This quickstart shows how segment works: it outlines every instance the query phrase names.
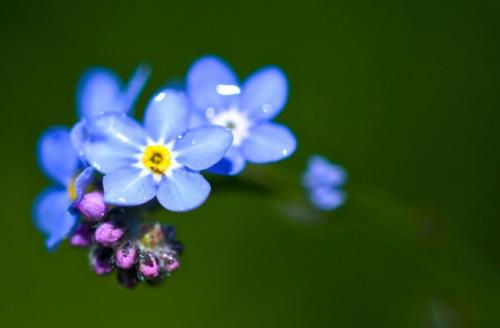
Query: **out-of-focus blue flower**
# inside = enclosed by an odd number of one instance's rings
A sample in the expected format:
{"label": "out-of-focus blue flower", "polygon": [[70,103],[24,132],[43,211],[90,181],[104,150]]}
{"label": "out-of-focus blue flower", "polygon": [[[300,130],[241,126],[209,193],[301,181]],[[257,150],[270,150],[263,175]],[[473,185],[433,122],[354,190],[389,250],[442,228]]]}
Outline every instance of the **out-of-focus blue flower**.
{"label": "out-of-focus blue flower", "polygon": [[289,156],[296,150],[296,139],[286,126],[269,122],[281,112],[287,100],[288,94],[288,84],[285,75],[279,68],[272,66],[263,68],[252,75],[240,85],[236,76],[229,66],[219,58],[209,56],[197,60],[188,71],[187,82],[187,91],[193,110],[193,117],[190,126],[201,126],[209,124],[223,126],[229,128],[233,134],[233,144],[223,159],[210,169],[213,173],[232,175],[240,173],[244,169],[246,161],[254,163],[268,163],[278,161]]}
{"label": "out-of-focus blue flower", "polygon": [[305,173],[302,178],[302,183],[305,188],[312,203],[321,210],[332,210],[343,204],[345,200],[345,193],[338,189],[346,182],[346,171],[341,167],[331,163],[323,157],[318,155],[309,157],[308,165]]}
{"label": "out-of-focus blue flower", "polygon": [[92,178],[92,168],[88,168],[82,171],[81,170],[79,159],[71,143],[69,131],[67,129],[59,127],[55,127],[46,131],[41,137],[38,146],[38,159],[40,167],[49,178],[55,182],[55,185],[45,190],[38,196],[33,209],[34,222],[36,227],[47,237],[45,243],[48,249],[52,250],[71,232],[77,222],[77,217],[69,211],[70,206],[81,198]]}
{"label": "out-of-focus blue flower", "polygon": [[189,111],[187,99],[183,93],[166,88],[151,100],[145,112],[144,127],[126,115],[113,113],[104,114],[88,125],[89,137],[84,146],[84,154],[89,163],[104,175],[103,183],[105,203],[128,206],[144,204],[156,196],[164,208],[174,211],[185,211],[195,208],[204,202],[210,192],[210,185],[198,171],[209,168],[220,160],[232,143],[232,136],[228,129],[214,126],[207,126],[187,131],[189,122]]}
{"label": "out-of-focus blue flower", "polygon": [[117,74],[110,70],[102,67],[92,68],[86,71],[83,75],[78,84],[76,98],[77,113],[80,120],[73,128],[71,132],[71,138],[74,146],[78,153],[82,156],[82,148],[86,134],[86,122],[90,121],[105,113],[132,113],[135,102],[146,83],[150,74],[150,68],[145,65],[140,65],[135,71],[127,84],[123,83]]}

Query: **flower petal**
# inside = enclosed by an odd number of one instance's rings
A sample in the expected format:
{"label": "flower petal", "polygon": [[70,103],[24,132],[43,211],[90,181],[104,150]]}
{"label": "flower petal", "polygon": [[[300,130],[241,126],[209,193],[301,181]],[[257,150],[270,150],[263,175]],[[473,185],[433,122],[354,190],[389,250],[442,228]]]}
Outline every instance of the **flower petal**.
{"label": "flower petal", "polygon": [[194,170],[201,170],[209,168],[222,159],[222,158],[232,143],[233,138],[231,133],[228,129],[216,126],[205,126],[188,131],[181,139],[180,139],[175,142],[174,151],[178,154],[176,160],[180,163]]}
{"label": "flower petal", "polygon": [[239,98],[240,89],[236,76],[229,66],[222,60],[216,57],[210,56],[199,58],[190,68],[187,75],[187,92],[194,108],[203,112],[205,112],[208,108],[221,109],[229,108],[232,105],[236,105]]}
{"label": "flower petal", "polygon": [[344,183],[346,179],[347,175],[344,169],[337,165],[331,163],[323,157],[318,155],[314,155],[309,158],[308,162],[308,166],[306,171],[302,179],[303,185],[309,188],[314,188],[319,186],[330,187],[335,187],[340,185]]}
{"label": "flower petal", "polygon": [[107,174],[113,172],[122,168],[130,166],[138,161],[138,159],[134,157],[139,152],[128,147],[124,147],[110,142],[86,142],[83,148],[86,160],[97,170],[103,174]]}
{"label": "flower petal", "polygon": [[150,137],[156,141],[161,140],[164,142],[172,140],[184,133],[188,126],[189,122],[189,112],[188,101],[185,95],[181,92],[170,89],[165,89],[157,94],[150,102],[145,113],[145,127]]}
{"label": "flower petal", "polygon": [[100,67],[87,70],[83,75],[79,82],[77,89],[77,109],[79,118],[92,119],[105,112],[120,112],[125,110],[121,106],[120,100],[121,94],[121,80],[114,72],[105,68]]}
{"label": "flower petal", "polygon": [[159,186],[157,197],[162,206],[169,210],[179,212],[191,210],[201,205],[207,198],[210,192],[210,186],[203,176],[197,172],[192,171],[186,168],[178,168],[180,169],[173,170],[171,175],[163,179]]}
{"label": "flower petal", "polygon": [[87,167],[77,176],[74,183],[75,189],[76,198],[72,205],[72,206],[80,201],[94,177],[94,169],[91,167]]}
{"label": "flower petal", "polygon": [[346,198],[345,193],[335,189],[325,188],[316,188],[310,192],[310,199],[313,204],[318,208],[326,211],[333,210],[337,208],[344,203]]}
{"label": "flower petal", "polygon": [[137,67],[129,81],[126,90],[122,91],[121,100],[122,108],[124,112],[131,114],[133,110],[134,105],[140,93],[143,89],[151,73],[151,69],[148,65],[142,64]]}
{"label": "flower petal", "polygon": [[87,134],[85,124],[85,120],[81,120],[74,125],[70,132],[70,138],[74,149],[82,161],[85,161],[83,150],[83,146],[85,142]]}
{"label": "flower petal", "polygon": [[94,141],[104,141],[112,143],[118,146],[140,149],[146,144],[146,134],[142,126],[133,119],[124,114],[114,113],[109,113],[100,116],[100,117],[86,124],[89,140]]}
{"label": "flower petal", "polygon": [[105,175],[103,179],[104,198],[106,203],[115,205],[130,206],[140,205],[145,203],[154,198],[157,188],[152,175],[146,173],[140,169],[132,167],[127,167]]}
{"label": "flower petal", "polygon": [[33,208],[34,223],[38,230],[42,232],[46,238],[45,242],[46,246],[49,250],[53,250],[62,240],[64,240],[76,225],[77,217],[69,213],[68,209],[70,204],[70,200],[66,189],[62,188],[48,188],[38,196]]}
{"label": "flower petal", "polygon": [[282,125],[269,123],[258,125],[253,127],[250,132],[250,136],[243,142],[242,146],[243,154],[248,161],[255,163],[265,163],[279,161],[291,155],[296,150],[296,140],[294,136],[288,128]]}
{"label": "flower petal", "polygon": [[288,84],[287,79],[282,70],[276,67],[266,67],[255,73],[246,80],[243,86],[240,105],[241,110],[247,111],[250,117],[257,120],[269,120],[277,116],[283,108],[286,103],[288,95]]}
{"label": "flower petal", "polygon": [[73,148],[70,138],[70,134],[67,128],[55,127],[47,130],[41,137],[38,144],[38,160],[42,169],[47,176],[62,185],[68,185],[71,181],[78,167],[78,158],[77,154]]}
{"label": "flower petal", "polygon": [[223,159],[218,162],[213,166],[208,169],[209,172],[222,175],[236,175],[242,172],[245,166],[245,159],[241,153],[240,147],[230,147],[226,153]]}

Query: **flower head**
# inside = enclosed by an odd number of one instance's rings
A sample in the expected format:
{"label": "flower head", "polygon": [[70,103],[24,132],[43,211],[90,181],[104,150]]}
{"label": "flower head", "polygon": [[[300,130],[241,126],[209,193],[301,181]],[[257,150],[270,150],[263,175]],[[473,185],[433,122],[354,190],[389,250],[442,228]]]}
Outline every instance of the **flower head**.
{"label": "flower head", "polygon": [[77,113],[80,121],[74,126],[71,132],[71,138],[74,146],[78,153],[82,155],[82,148],[86,135],[86,124],[103,114],[108,113],[132,113],[135,102],[146,83],[150,74],[150,68],[145,65],[140,65],[134,72],[128,83],[122,82],[119,76],[113,71],[103,67],[98,67],[92,68],[84,72],[78,84],[76,98]]}
{"label": "flower head", "polygon": [[145,111],[144,127],[124,114],[108,113],[101,116],[88,125],[89,136],[83,148],[85,157],[90,164],[104,175],[103,184],[105,202],[113,205],[134,206],[143,204],[156,197],[162,206],[173,211],[186,211],[194,208],[205,202],[211,187],[199,172],[212,166],[221,159],[232,142],[232,134],[225,128],[213,126],[206,126],[188,131],[189,115],[187,100],[183,93],[167,89],[154,96]]}
{"label": "flower head", "polygon": [[240,173],[244,169],[246,161],[254,163],[268,163],[281,160],[289,156],[295,151],[296,141],[294,136],[286,126],[269,122],[279,114],[284,107],[288,96],[288,83],[284,74],[278,67],[265,67],[255,73],[240,85],[236,76],[226,63],[215,57],[203,57],[194,63],[189,70],[187,78],[187,91],[193,110],[192,126],[214,125],[223,126],[231,130],[233,137],[233,143],[223,159],[209,170],[215,173],[231,175]]}
{"label": "flower head", "polygon": [[345,183],[346,178],[346,174],[343,168],[330,162],[322,156],[316,155],[309,158],[307,169],[302,178],[302,184],[306,189],[312,203],[321,210],[332,210],[342,205],[345,200],[345,193],[338,189]]}
{"label": "flower head", "polygon": [[38,159],[40,167],[49,178],[54,181],[55,185],[47,189],[38,196],[33,209],[34,222],[36,227],[46,236],[46,245],[48,249],[54,249],[73,229],[77,221],[77,216],[69,211],[71,205],[75,206],[80,200],[92,179],[93,175],[92,168],[82,169],[77,155],[71,143],[68,129],[59,127],[55,127],[46,131],[41,137],[38,146]]}

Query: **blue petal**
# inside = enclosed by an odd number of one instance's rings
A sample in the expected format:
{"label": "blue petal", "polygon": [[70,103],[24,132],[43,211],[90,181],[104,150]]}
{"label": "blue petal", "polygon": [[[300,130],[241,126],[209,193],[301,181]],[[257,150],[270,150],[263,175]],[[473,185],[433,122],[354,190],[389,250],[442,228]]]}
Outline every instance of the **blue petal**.
{"label": "blue petal", "polygon": [[157,188],[156,183],[151,174],[143,174],[144,171],[140,169],[132,167],[127,167],[113,172],[104,176],[103,181],[104,196],[105,202],[113,205],[132,206],[143,204],[154,198]]}
{"label": "blue petal", "polygon": [[84,146],[84,153],[87,160],[92,166],[102,173],[106,174],[130,165],[137,161],[136,155],[140,153],[142,148],[146,143],[146,134],[140,125],[132,119],[123,114],[106,114],[86,125],[89,139]]}
{"label": "blue petal", "polygon": [[209,108],[220,109],[225,109],[237,104],[239,97],[240,90],[237,78],[229,66],[219,58],[210,56],[199,58],[190,68],[187,75],[187,92],[194,108],[203,112]]}
{"label": "blue petal", "polygon": [[206,116],[201,113],[197,111],[190,111],[190,119],[188,127],[190,129],[192,129],[207,125],[211,125],[211,123],[207,120]]}
{"label": "blue petal", "polygon": [[119,169],[130,166],[138,161],[134,156],[140,152],[126,147],[121,147],[109,142],[90,142],[85,144],[84,149],[85,157],[90,165],[92,165],[95,169],[104,174],[110,173]]}
{"label": "blue petal", "polygon": [[124,114],[110,113],[101,116],[97,119],[86,124],[88,136],[91,141],[104,141],[112,143],[122,147],[127,147],[137,149],[141,149],[146,143],[146,134],[142,126],[137,123],[136,121]]}
{"label": "blue petal", "polygon": [[71,141],[74,149],[82,161],[85,161],[84,157],[83,148],[86,138],[86,133],[85,120],[82,120],[75,124],[71,130],[70,135]]}
{"label": "blue petal", "polygon": [[310,192],[310,199],[313,204],[319,209],[327,211],[332,210],[337,208],[345,202],[346,197],[344,193],[335,189],[325,188],[319,187],[321,188],[316,188]]}
{"label": "blue petal", "polygon": [[343,168],[337,165],[331,163],[323,157],[318,155],[310,157],[308,161],[308,167],[303,177],[303,184],[310,188],[314,188],[320,186],[331,187],[335,187],[340,185],[344,183],[346,179],[347,174]]}
{"label": "blue petal", "polygon": [[243,142],[242,146],[243,154],[248,161],[255,163],[265,163],[278,161],[291,155],[296,150],[296,140],[294,136],[286,126],[268,123],[255,126],[251,129],[249,137]]}
{"label": "blue petal", "polygon": [[258,120],[269,120],[278,115],[286,103],[288,95],[288,83],[285,74],[278,67],[266,67],[253,74],[244,83],[241,97],[240,108],[248,113],[251,118]]}
{"label": "blue petal", "polygon": [[72,145],[69,132],[66,128],[55,127],[47,130],[41,137],[38,144],[38,157],[39,163],[42,169],[47,176],[62,185],[68,185],[75,174],[79,164],[77,155]]}
{"label": "blue petal", "polygon": [[167,142],[179,136],[184,133],[188,126],[190,117],[189,116],[188,102],[187,99],[183,93],[173,90],[166,89],[158,93],[150,102],[145,113],[145,127],[150,137],[157,141]]}
{"label": "blue petal", "polygon": [[172,171],[171,175],[163,179],[158,190],[157,197],[162,206],[169,210],[179,212],[191,210],[201,205],[207,198],[210,192],[210,185],[201,174],[197,173],[185,168],[181,168]]}
{"label": "blue petal", "polygon": [[62,240],[64,240],[76,225],[77,217],[70,214],[68,210],[70,203],[69,196],[66,189],[60,188],[48,188],[41,194],[40,194],[35,202],[33,210],[34,222],[35,226],[43,233],[46,238],[45,242],[46,246],[49,250],[53,250]]}
{"label": "blue petal", "polygon": [[206,126],[191,130],[190,130],[180,139],[175,142],[174,151],[178,154],[176,160],[180,163],[194,170],[203,170],[209,168],[222,159],[222,158],[232,143],[233,138],[231,133],[228,129],[216,126]]}
{"label": "blue petal", "polygon": [[121,80],[114,72],[108,69],[98,67],[100,68],[92,68],[85,72],[79,82],[77,90],[77,109],[79,118],[92,119],[105,112],[120,112],[125,110],[121,106],[120,100],[121,94]]}
{"label": "blue petal", "polygon": [[246,163],[245,159],[242,155],[239,147],[230,147],[226,153],[223,159],[221,160],[213,166],[209,168],[209,172],[222,175],[236,175],[242,172],[244,168]]}
{"label": "blue petal", "polygon": [[137,67],[129,81],[126,89],[123,93],[121,99],[123,111],[130,114],[137,99],[140,93],[143,89],[146,83],[149,78],[151,72],[151,68],[147,65],[142,64]]}
{"label": "blue petal", "polygon": [[75,182],[75,188],[76,198],[74,202],[73,201],[74,204],[79,202],[83,196],[88,187],[92,181],[94,176],[94,169],[91,167],[87,167],[76,177]]}

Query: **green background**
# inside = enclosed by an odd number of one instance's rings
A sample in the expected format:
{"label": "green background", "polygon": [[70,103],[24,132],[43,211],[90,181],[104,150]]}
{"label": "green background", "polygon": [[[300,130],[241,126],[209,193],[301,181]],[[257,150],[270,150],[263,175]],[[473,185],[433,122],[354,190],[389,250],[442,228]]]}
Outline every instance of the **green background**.
{"label": "green background", "polygon": [[[0,326],[65,327],[393,327],[500,327],[500,252],[498,202],[499,165],[500,7],[498,1],[353,1],[250,1],[246,2],[92,1],[4,1],[0,6],[1,111],[2,172],[0,217],[1,249]],[[108,66],[127,79],[138,63],[149,62],[154,72],[138,103],[139,118],[150,95],[171,78],[182,77],[193,60],[206,53],[217,54],[229,61],[242,78],[264,64],[277,64],[287,72],[292,90],[287,107],[277,120],[287,124],[297,134],[299,149],[291,159],[272,165],[272,169],[300,176],[308,156],[317,152],[348,168],[348,202],[321,222],[295,222],[282,213],[271,196],[237,190],[216,193],[200,209],[184,214],[162,213],[161,219],[175,224],[187,248],[181,268],[160,288],[141,287],[132,291],[120,288],[112,277],[98,277],[89,269],[86,252],[63,245],[56,253],[48,253],[30,218],[32,200],[49,182],[37,168],[34,149],[38,137],[49,125],[72,125],[75,121],[75,84],[83,70],[94,65]]]}

